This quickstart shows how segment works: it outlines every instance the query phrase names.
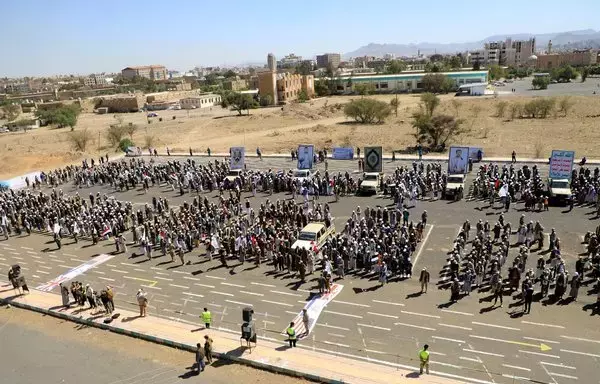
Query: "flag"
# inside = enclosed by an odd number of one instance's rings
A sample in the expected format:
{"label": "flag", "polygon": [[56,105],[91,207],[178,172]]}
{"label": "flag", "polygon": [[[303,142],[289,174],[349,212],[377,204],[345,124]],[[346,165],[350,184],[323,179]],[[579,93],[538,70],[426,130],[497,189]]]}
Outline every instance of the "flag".
{"label": "flag", "polygon": [[101,234],[102,237],[109,235],[112,232],[109,226],[107,225]]}

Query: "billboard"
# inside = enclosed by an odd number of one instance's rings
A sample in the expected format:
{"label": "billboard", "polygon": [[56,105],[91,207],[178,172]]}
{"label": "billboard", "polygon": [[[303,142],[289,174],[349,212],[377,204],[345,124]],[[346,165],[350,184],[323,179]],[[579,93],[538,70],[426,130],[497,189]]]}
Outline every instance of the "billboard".
{"label": "billboard", "polygon": [[314,145],[304,145],[302,144],[298,146],[298,156],[297,169],[312,169],[314,160]]}
{"label": "billboard", "polygon": [[573,165],[575,153],[574,151],[552,150],[552,154],[550,160],[549,177],[553,179],[571,179]]}
{"label": "billboard", "polygon": [[448,168],[448,174],[465,174],[468,170],[469,147],[450,147],[449,155]]}
{"label": "billboard", "polygon": [[483,149],[480,147],[469,147],[469,154],[468,158],[472,160],[474,162],[478,162],[483,156]]}
{"label": "billboard", "polygon": [[245,147],[231,147],[230,150],[230,169],[242,169],[244,168],[245,156]]}
{"label": "billboard", "polygon": [[352,160],[354,151],[353,147],[334,147],[333,150],[332,154],[332,158],[338,160]]}
{"label": "billboard", "polygon": [[382,146],[376,147],[364,147],[364,172],[382,172],[383,161],[382,154]]}

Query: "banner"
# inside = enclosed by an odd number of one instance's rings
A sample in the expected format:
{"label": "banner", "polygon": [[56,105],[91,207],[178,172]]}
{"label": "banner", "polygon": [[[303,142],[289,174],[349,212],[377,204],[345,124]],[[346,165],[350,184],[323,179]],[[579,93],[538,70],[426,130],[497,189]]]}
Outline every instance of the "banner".
{"label": "banner", "polygon": [[30,186],[34,181],[36,176],[39,177],[42,172],[33,172],[18,176],[11,179],[5,180],[0,181],[0,186],[12,189],[16,189],[25,188],[27,185],[25,179],[28,178],[30,182]]}
{"label": "banner", "polygon": [[364,172],[382,172],[383,163],[382,152],[382,147],[381,146],[377,147],[364,147]]}
{"label": "banner", "polygon": [[298,145],[298,158],[297,169],[312,169],[314,160],[314,145]]}
{"label": "banner", "polygon": [[573,165],[575,153],[574,151],[553,150],[550,160],[549,175],[550,179],[571,179]]}
{"label": "banner", "polygon": [[244,168],[245,156],[245,147],[231,147],[230,150],[230,169],[242,169]]}
{"label": "banner", "polygon": [[450,147],[449,155],[448,168],[448,174],[464,174],[468,171],[468,167],[469,147]]}
{"label": "banner", "polygon": [[478,162],[483,156],[483,149],[480,147],[469,147],[469,151],[468,158],[472,160],[474,162]]}
{"label": "banner", "polygon": [[[337,284],[331,284],[331,292],[313,296],[313,297],[304,307],[307,311],[309,319],[308,330],[306,328],[303,322],[303,314],[301,310],[292,321],[294,322],[294,328],[297,338],[301,339],[307,336],[314,328],[321,313],[328,304],[340,293],[343,288],[343,285]],[[282,334],[287,335],[287,327],[283,330]]]}
{"label": "banner", "polygon": [[338,160],[352,160],[353,158],[354,148],[352,147],[334,147],[333,150],[332,154],[332,158]]}
{"label": "banner", "polygon": [[39,286],[35,289],[39,290],[49,292],[60,284],[68,281],[86,272],[94,267],[103,263],[113,258],[115,256],[104,254],[100,254],[94,258],[76,267],[57,277],[49,282]]}

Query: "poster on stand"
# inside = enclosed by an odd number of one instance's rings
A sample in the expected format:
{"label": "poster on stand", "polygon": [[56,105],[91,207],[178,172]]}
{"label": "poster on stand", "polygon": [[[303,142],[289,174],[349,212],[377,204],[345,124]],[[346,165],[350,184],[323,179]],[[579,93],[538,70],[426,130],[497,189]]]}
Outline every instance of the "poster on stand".
{"label": "poster on stand", "polygon": [[468,170],[469,151],[469,147],[450,147],[448,165],[448,174],[465,174]]}
{"label": "poster on stand", "polygon": [[297,169],[312,169],[314,160],[314,145],[306,145],[302,144],[298,146],[298,156]]}
{"label": "poster on stand", "polygon": [[245,147],[231,147],[230,150],[230,169],[242,169],[244,168],[245,156]]}
{"label": "poster on stand", "polygon": [[549,175],[550,179],[566,179],[570,180],[571,178],[575,154],[576,153],[573,151],[557,150],[553,150],[550,158]]}

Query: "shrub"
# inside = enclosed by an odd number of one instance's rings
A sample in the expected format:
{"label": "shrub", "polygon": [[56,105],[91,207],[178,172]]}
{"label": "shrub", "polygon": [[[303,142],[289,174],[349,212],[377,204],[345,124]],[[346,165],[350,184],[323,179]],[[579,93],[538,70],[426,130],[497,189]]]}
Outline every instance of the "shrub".
{"label": "shrub", "polygon": [[81,152],[85,152],[88,144],[92,140],[92,136],[86,129],[81,131],[76,131],[70,132],[69,140],[75,151]]}
{"label": "shrub", "polygon": [[136,146],[135,145],[132,141],[132,140],[128,138],[125,138],[119,141],[118,147],[121,151],[125,152],[127,148],[132,147]]}
{"label": "shrub", "polygon": [[368,98],[360,98],[362,99],[352,101],[344,106],[344,114],[363,124],[382,123],[391,113],[391,108],[388,103]]}
{"label": "shrub", "polygon": [[155,145],[157,141],[155,136],[153,135],[147,135],[144,137],[145,147],[146,148],[153,148]]}
{"label": "shrub", "polygon": [[546,76],[536,76],[532,81],[532,85],[533,89],[547,89],[549,84],[550,84],[550,78]]}
{"label": "shrub", "polygon": [[518,103],[515,103],[510,106],[510,119],[512,120],[518,117],[520,118],[522,116],[523,112],[523,108],[522,104]]}
{"label": "shrub", "polygon": [[503,118],[507,107],[508,106],[508,102],[504,101],[501,101],[496,104],[496,116],[499,118]]}
{"label": "shrub", "polygon": [[569,96],[565,96],[559,100],[559,104],[558,111],[564,114],[564,116],[567,116],[569,111],[571,110],[574,104],[574,103]]}
{"label": "shrub", "polygon": [[109,126],[109,128],[106,133],[106,136],[111,146],[116,147],[121,141],[121,140],[125,134],[125,127],[119,124],[114,124]]}

